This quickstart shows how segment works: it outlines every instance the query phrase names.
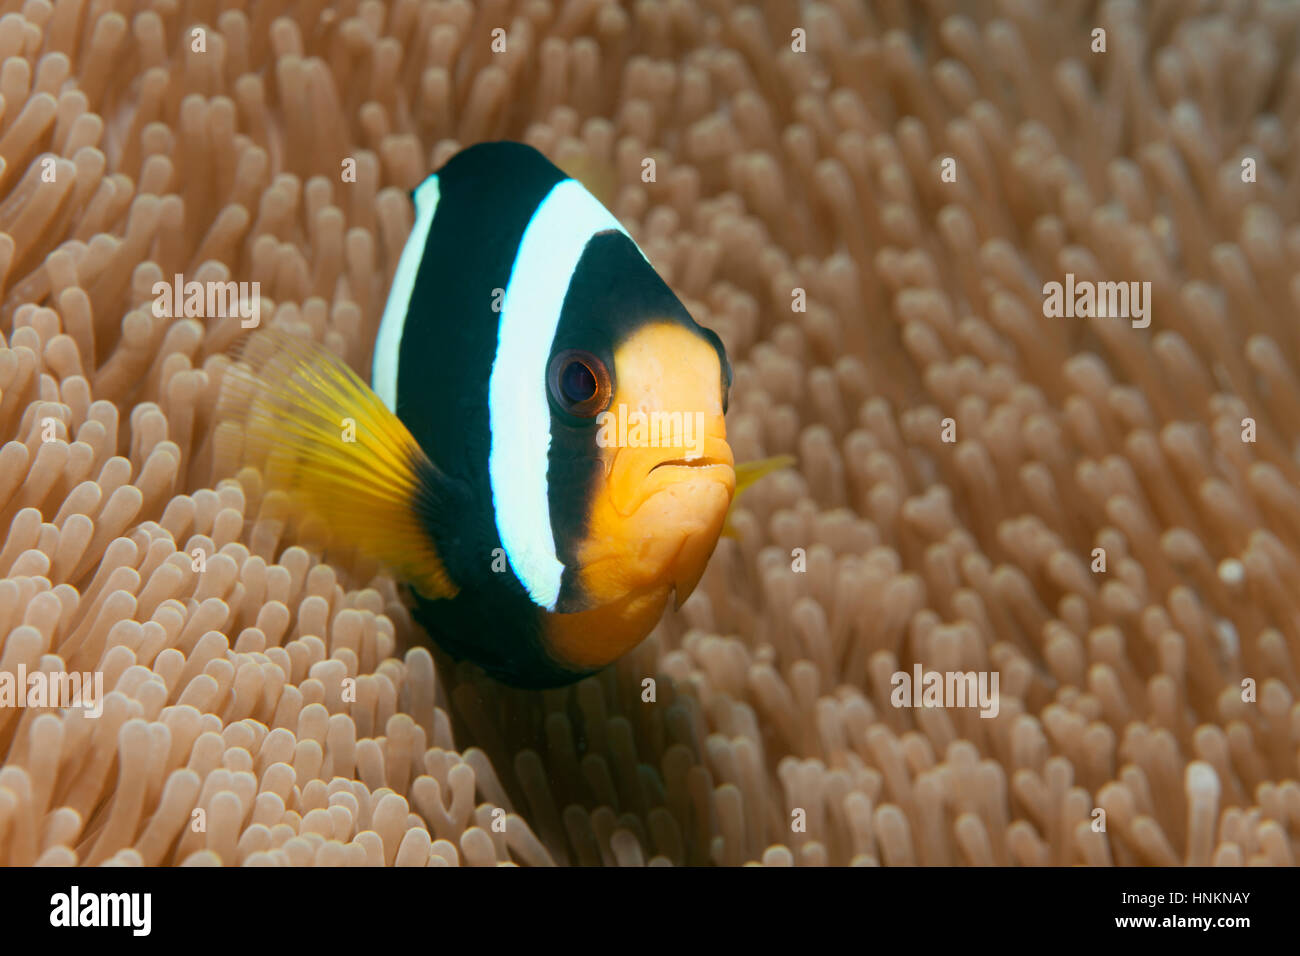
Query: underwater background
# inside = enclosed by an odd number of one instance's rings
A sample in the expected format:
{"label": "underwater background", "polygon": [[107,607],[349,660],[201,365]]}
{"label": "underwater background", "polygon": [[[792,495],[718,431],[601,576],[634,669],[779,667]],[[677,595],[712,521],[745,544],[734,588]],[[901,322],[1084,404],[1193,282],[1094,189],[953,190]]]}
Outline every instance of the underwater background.
{"label": "underwater background", "polygon": [[[719,0],[462,0],[190,2],[2,0],[0,37],[0,672],[102,672],[107,693],[98,720],[77,709],[0,707],[0,864],[395,864],[399,865],[1294,864],[1300,835],[1300,5],[1282,2]],[[173,278],[260,283],[262,324],[295,326],[364,370],[412,216],[408,192],[462,146],[494,138],[527,141],[584,182],[611,207],[697,320],[722,336],[735,369],[728,430],[738,461],[791,453],[799,463],[748,491],[697,592],[622,661],[570,689],[514,691],[430,652],[391,577],[328,562],[296,543],[253,477],[233,481],[212,437],[228,352],[246,333],[238,318],[157,317],[151,288]],[[894,707],[891,675],[916,669],[997,673],[998,709]],[[1047,315],[1043,285],[1074,280],[1150,283],[1144,319]]]}

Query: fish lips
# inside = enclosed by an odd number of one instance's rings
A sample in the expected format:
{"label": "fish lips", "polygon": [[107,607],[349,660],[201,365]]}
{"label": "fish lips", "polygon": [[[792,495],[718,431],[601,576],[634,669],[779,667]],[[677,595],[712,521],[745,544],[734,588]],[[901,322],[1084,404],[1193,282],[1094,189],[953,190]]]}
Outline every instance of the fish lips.
{"label": "fish lips", "polygon": [[717,542],[735,490],[735,473],[731,452],[725,441],[714,441],[704,454],[692,457],[681,456],[661,459],[648,469],[632,521],[659,545],[651,550],[667,553],[662,566],[674,589],[674,608],[680,608],[697,586]]}

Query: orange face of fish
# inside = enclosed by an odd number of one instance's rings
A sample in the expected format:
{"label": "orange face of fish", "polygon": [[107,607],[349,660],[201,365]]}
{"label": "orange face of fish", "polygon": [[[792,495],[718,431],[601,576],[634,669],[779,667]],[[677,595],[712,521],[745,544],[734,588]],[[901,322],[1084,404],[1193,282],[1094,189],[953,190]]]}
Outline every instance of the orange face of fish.
{"label": "orange face of fish", "polygon": [[578,550],[582,588],[597,606],[581,613],[549,615],[547,633],[552,653],[570,666],[593,669],[605,666],[634,646],[653,628],[674,591],[678,607],[695,588],[717,543],[736,485],[733,455],[726,439],[721,364],[713,344],[678,323],[647,323],[620,345],[614,356],[614,384],[609,406],[602,414],[597,442],[605,472],[592,497],[587,535]]}

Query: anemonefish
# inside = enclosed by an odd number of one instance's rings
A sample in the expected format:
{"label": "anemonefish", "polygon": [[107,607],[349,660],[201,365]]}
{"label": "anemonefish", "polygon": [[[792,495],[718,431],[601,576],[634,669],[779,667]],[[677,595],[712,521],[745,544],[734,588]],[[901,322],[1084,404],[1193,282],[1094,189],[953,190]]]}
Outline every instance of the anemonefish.
{"label": "anemonefish", "polygon": [[[605,667],[640,642],[652,630],[672,597],[679,606],[697,585],[719,538],[739,481],[724,423],[733,373],[720,337],[696,323],[620,223],[587,189],[527,145],[497,141],[463,149],[413,191],[415,225],[400,257],[374,348],[369,388],[335,353],[297,337],[271,333],[248,343],[239,366],[251,389],[237,405],[246,459],[262,466],[266,483],[326,523],[336,538],[384,563],[412,588],[416,618],[443,649],[515,687],[565,685]],[[739,469],[741,487],[784,461],[770,461]]]}

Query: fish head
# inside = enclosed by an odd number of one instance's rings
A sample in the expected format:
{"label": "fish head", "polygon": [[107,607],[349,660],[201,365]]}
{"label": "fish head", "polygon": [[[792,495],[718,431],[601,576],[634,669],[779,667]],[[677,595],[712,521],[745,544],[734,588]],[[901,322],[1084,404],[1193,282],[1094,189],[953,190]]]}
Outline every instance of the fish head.
{"label": "fish head", "polygon": [[679,607],[695,588],[718,541],[736,486],[736,474],[724,418],[730,383],[730,368],[719,339],[705,328],[676,321],[649,321],[622,338],[603,356],[577,351],[560,352],[552,362],[551,390],[567,403],[588,400],[592,431],[590,447],[598,464],[585,498],[585,523],[571,551],[577,601],[562,609],[570,639],[561,650],[566,660],[579,660],[586,666],[600,666],[639,642],[658,620],[671,597]]}

